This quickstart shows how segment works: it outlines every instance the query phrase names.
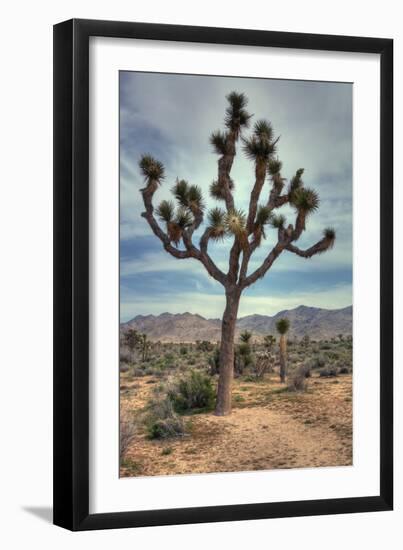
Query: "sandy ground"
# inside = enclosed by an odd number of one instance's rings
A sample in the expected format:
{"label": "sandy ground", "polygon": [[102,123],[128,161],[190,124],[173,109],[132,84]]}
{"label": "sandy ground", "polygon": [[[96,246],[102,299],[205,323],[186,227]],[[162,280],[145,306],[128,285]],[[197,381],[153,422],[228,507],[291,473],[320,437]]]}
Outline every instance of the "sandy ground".
{"label": "sandy ground", "polygon": [[[235,381],[233,396],[233,413],[227,417],[216,417],[211,412],[188,417],[191,426],[190,435],[180,438],[160,441],[147,439],[146,434],[141,432],[136,437],[127,453],[124,465],[121,469],[121,476],[144,476],[173,474],[241,471],[352,465],[352,379],[350,374],[333,378],[310,378],[307,393],[282,392],[276,375],[271,375],[263,382],[246,382],[239,379]],[[144,406],[156,381],[149,377],[143,377],[121,386],[121,406],[123,411],[136,412]]]}

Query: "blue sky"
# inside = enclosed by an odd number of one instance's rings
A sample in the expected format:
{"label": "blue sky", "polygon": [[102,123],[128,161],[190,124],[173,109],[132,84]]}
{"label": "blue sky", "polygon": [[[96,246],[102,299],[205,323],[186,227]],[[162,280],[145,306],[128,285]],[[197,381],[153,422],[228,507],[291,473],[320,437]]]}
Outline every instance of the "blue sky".
{"label": "blue sky", "polygon": [[[142,217],[142,203],[139,189],[144,185],[137,162],[143,153],[148,153],[165,163],[166,180],[154,197],[154,204],[172,197],[170,190],[177,177],[199,185],[205,193],[207,207],[218,206],[208,195],[208,188],[217,171],[217,156],[212,153],[208,138],[213,130],[222,129],[226,104],[225,95],[234,90],[245,93],[249,99],[248,111],[254,114],[253,120],[268,119],[279,137],[278,155],[283,164],[282,175],[289,180],[300,166],[305,169],[303,181],[318,191],[321,199],[319,211],[309,218],[306,231],[297,244],[304,249],[320,239],[323,227],[332,226],[337,230],[336,246],[328,253],[307,260],[285,251],[263,279],[245,291],[241,299],[239,317],[255,313],[272,315],[281,310],[304,305],[331,308],[344,307],[352,303],[352,84],[334,83],[127,72],[120,72],[120,262],[121,320],[125,321],[139,314],[180,313],[188,311],[212,318],[221,317],[224,306],[223,287],[208,275],[200,263],[192,259],[178,260],[167,254]],[[254,182],[254,167],[239,148],[232,171],[235,187],[236,206],[246,211],[251,188]],[[276,230],[268,229],[268,236],[251,260],[249,272],[258,267],[276,240]],[[220,268],[226,270],[231,239],[224,243],[212,244],[208,250]],[[287,206],[281,209],[289,223],[294,223],[295,213]],[[267,197],[270,184],[268,179],[262,194]],[[197,244],[203,226],[193,239]]]}

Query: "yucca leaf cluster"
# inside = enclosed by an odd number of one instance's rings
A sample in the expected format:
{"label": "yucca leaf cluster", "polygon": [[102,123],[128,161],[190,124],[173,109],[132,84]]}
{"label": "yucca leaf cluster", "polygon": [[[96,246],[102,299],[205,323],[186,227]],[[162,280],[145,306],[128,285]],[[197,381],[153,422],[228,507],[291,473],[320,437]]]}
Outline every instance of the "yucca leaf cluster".
{"label": "yucca leaf cluster", "polygon": [[245,154],[250,160],[259,161],[269,161],[276,151],[276,146],[277,140],[274,140],[274,132],[270,123],[265,120],[260,120],[255,123],[252,135],[250,137],[242,139],[243,145],[243,150]]}
{"label": "yucca leaf cluster", "polygon": [[141,157],[139,164],[142,173],[144,177],[147,184],[154,182],[160,184],[165,177],[165,173],[163,164],[150,155],[146,154]]}

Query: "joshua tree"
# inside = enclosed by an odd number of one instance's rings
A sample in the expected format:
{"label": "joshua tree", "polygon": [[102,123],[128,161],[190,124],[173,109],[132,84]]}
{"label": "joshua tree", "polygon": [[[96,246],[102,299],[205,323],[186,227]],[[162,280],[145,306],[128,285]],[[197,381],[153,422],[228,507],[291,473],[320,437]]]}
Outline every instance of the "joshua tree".
{"label": "joshua tree", "polygon": [[275,342],[276,341],[274,336],[271,334],[269,334],[264,337],[264,345],[268,352],[272,352],[271,351]]}
{"label": "joshua tree", "polygon": [[136,349],[138,345],[140,340],[140,336],[136,330],[131,328],[125,333],[124,339],[127,346],[132,353],[135,349]]}
{"label": "joshua tree", "polygon": [[150,343],[147,339],[147,335],[144,333],[142,333],[139,338],[139,345],[141,350],[142,356],[142,360],[143,362],[147,360],[147,357],[148,351],[150,347]]}
{"label": "joshua tree", "polygon": [[282,383],[285,383],[287,372],[287,344],[286,335],[289,329],[290,323],[287,318],[280,318],[276,323],[276,328],[280,335],[279,347],[280,355],[280,379]]}
{"label": "joshua tree", "polygon": [[252,354],[251,341],[252,333],[246,330],[240,334],[240,343],[238,347],[238,353],[235,353],[235,369],[237,374],[242,374],[245,368],[250,366],[254,364],[254,358]]}
{"label": "joshua tree", "polygon": [[310,336],[307,334],[305,334],[302,339],[301,342],[302,346],[306,348],[309,346],[310,342]]}
{"label": "joshua tree", "polygon": [[249,344],[250,342],[251,336],[252,338],[252,333],[246,330],[240,334],[240,339],[242,343]]}
{"label": "joshua tree", "polygon": [[[193,258],[202,264],[210,275],[224,287],[226,305],[223,316],[220,350],[220,369],[215,413],[219,416],[231,413],[231,392],[234,364],[234,343],[235,327],[240,299],[243,291],[265,276],[275,260],[284,252],[289,252],[308,259],[333,247],[336,232],[330,228],[324,230],[323,236],[315,245],[303,250],[295,245],[305,229],[307,218],[319,207],[319,197],[315,191],[305,186],[302,180],[303,169],[299,169],[285,188],[285,179],[281,176],[282,162],[275,156],[279,138],[275,138],[271,124],[265,120],[256,121],[248,138],[243,134],[250,124],[251,116],[246,110],[247,98],[243,93],[231,92],[227,97],[228,104],[224,121],[225,131],[215,131],[209,140],[218,158],[218,176],[210,185],[210,196],[223,204],[224,208],[215,207],[207,213],[207,223],[197,246],[194,242],[194,235],[204,221],[205,207],[201,190],[197,185],[191,185],[184,180],[177,179],[172,191],[177,203],[165,200],[161,202],[155,212],[152,202],[155,193],[164,180],[164,164],[147,154],[141,157],[139,165],[145,180],[145,187],[141,190],[145,208],[142,214],[167,252],[177,259]],[[234,182],[231,177],[231,171],[239,142],[243,144],[243,151],[253,163],[255,176],[251,191],[247,214],[236,208],[234,201]],[[277,240],[260,266],[250,274],[247,269],[252,255],[264,240],[269,224],[277,231]],[[232,240],[228,268],[221,271],[208,253],[209,241],[221,241],[228,238]],[[291,205],[296,213],[294,224],[286,224],[285,216],[275,215],[274,211],[286,204]],[[157,217],[165,224],[165,229],[158,223]]]}

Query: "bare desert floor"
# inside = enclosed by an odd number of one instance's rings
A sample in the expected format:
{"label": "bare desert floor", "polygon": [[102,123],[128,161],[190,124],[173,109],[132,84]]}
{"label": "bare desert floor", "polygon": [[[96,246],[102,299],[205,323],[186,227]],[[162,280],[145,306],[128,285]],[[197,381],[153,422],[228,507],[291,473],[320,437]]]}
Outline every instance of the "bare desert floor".
{"label": "bare desert floor", "polygon": [[[122,461],[120,473],[121,477],[134,476],[153,476],[181,474],[340,466],[352,465],[352,374],[346,374],[333,378],[314,375],[308,380],[308,389],[304,392],[290,392],[280,384],[276,373],[266,374],[262,381],[250,381],[240,378],[234,380],[233,399],[233,410],[231,416],[219,417],[210,412],[185,416],[188,426],[187,435],[175,438],[150,440],[145,429],[139,428]],[[121,379],[121,413],[139,415],[152,395],[158,379],[152,376],[131,379],[122,374]]]}

